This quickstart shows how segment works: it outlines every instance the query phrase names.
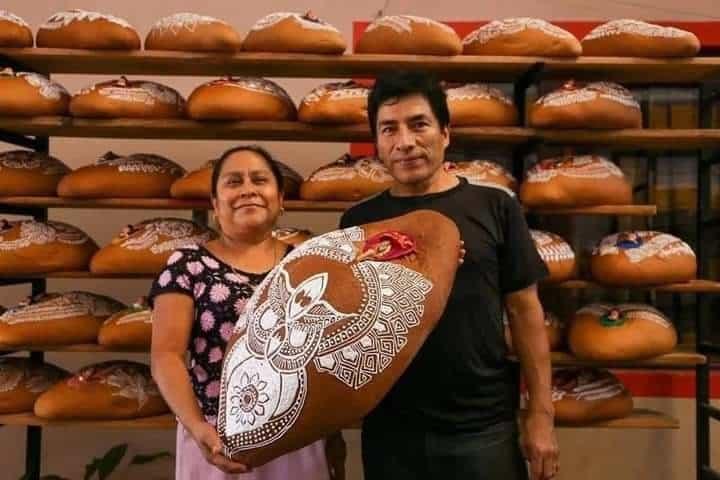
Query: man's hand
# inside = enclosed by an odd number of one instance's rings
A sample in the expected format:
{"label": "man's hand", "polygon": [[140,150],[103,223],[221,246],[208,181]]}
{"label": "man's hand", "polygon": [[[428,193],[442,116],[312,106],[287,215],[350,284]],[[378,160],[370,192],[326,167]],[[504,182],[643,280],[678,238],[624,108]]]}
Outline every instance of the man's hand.
{"label": "man's hand", "polygon": [[341,432],[336,433],[327,437],[325,447],[326,456],[331,480],[345,480],[345,465],[347,454],[347,448]]}
{"label": "man's hand", "polygon": [[460,243],[459,255],[458,264],[461,265],[464,263],[464,259],[466,254],[466,251],[464,247],[464,241],[461,240]]}
{"label": "man's hand", "polygon": [[202,422],[194,427],[190,433],[199,447],[206,461],[227,474],[237,474],[250,472],[250,468],[246,465],[234,462],[223,455],[222,443],[216,430],[212,425]]}
{"label": "man's hand", "polygon": [[524,418],[524,425],[521,443],[523,453],[530,465],[531,480],[549,480],[555,478],[559,470],[559,449],[554,429],[553,417],[550,413],[542,411],[530,411]]}

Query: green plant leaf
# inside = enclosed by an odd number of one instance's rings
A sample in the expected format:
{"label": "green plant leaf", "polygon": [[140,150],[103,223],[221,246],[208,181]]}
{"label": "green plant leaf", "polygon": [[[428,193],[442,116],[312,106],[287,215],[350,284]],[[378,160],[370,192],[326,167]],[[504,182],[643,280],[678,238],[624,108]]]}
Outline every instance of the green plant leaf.
{"label": "green plant leaf", "polygon": [[100,461],[98,464],[98,468],[99,480],[105,480],[118,466],[127,452],[128,444],[121,444],[110,449]]}
{"label": "green plant leaf", "polygon": [[174,456],[169,452],[166,451],[157,453],[145,455],[139,454],[134,456],[130,463],[132,465],[140,465],[149,463],[162,458],[171,458]]}

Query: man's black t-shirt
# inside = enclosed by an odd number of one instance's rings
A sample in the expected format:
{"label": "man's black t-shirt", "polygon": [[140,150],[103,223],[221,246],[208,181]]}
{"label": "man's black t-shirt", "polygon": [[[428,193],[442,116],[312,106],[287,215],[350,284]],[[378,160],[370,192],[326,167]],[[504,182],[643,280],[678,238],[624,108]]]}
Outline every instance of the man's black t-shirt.
{"label": "man's black t-shirt", "polygon": [[444,192],[412,197],[396,197],[386,191],[349,209],[342,217],[340,226],[344,228],[399,216],[418,209],[435,210],[454,220],[459,229],[466,253],[464,262],[458,270],[446,308],[438,324],[407,370],[367,420],[392,427],[399,424],[439,431],[481,431],[497,423],[514,420],[519,400],[518,369],[507,360],[503,326],[503,295],[528,287],[547,275],[548,271],[538,254],[529,232],[521,207],[515,197],[499,188],[472,185],[460,177],[460,184]]}

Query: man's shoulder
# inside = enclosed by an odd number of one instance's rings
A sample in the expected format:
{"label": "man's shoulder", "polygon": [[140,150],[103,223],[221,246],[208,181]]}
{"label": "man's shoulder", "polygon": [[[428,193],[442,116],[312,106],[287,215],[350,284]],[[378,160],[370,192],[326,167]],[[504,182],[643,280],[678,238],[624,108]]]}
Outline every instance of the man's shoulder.
{"label": "man's shoulder", "polygon": [[346,209],[341,218],[341,225],[346,226],[353,226],[358,224],[367,223],[366,218],[372,217],[378,215],[381,211],[383,202],[386,201],[386,191],[383,191],[365,199],[357,203]]}

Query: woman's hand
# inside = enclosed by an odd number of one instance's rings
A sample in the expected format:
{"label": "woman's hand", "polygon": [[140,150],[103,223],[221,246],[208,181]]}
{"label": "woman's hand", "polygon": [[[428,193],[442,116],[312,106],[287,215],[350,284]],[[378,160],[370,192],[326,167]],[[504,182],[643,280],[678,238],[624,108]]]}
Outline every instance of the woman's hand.
{"label": "woman's hand", "polygon": [[461,240],[460,243],[459,255],[458,264],[461,265],[464,263],[464,259],[466,254],[466,251],[464,247],[464,241]]}
{"label": "woman's hand", "polygon": [[221,440],[215,428],[211,425],[205,422],[200,422],[190,430],[190,433],[199,447],[206,461],[227,474],[237,474],[249,472],[251,469],[246,465],[234,462],[223,455],[223,448]]}

